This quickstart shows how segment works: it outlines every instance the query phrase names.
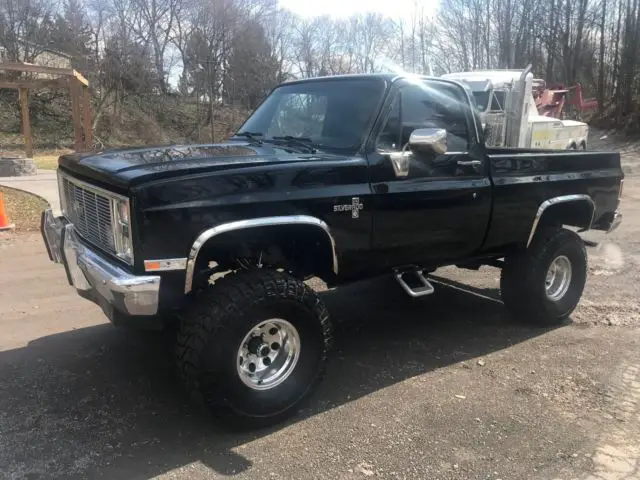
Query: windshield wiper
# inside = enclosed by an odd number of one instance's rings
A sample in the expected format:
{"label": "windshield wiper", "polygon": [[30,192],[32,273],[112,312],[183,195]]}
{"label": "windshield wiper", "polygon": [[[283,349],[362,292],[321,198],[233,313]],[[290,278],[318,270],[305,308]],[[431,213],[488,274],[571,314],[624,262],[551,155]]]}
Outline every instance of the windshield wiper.
{"label": "windshield wiper", "polygon": [[313,143],[311,139],[304,137],[296,137],[289,135],[285,136],[276,136],[272,137],[273,140],[277,140],[284,141],[291,145],[296,145],[304,148],[309,150],[312,154],[316,153],[316,148]]}
{"label": "windshield wiper", "polygon": [[240,132],[235,134],[236,137],[244,137],[248,139],[249,140],[257,142],[260,146],[263,143],[261,138],[258,137],[263,137],[263,133],[259,132],[255,132],[243,131],[245,132]]}

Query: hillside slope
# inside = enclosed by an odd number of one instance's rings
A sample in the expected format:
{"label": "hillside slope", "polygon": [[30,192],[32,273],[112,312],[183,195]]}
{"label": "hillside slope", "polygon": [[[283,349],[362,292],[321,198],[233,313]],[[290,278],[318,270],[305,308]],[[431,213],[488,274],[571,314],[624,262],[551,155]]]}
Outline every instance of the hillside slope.
{"label": "hillside slope", "polygon": [[[210,142],[212,138],[209,105],[197,105],[194,99],[170,95],[164,96],[154,95],[142,97],[129,97],[116,108],[110,107],[101,110],[95,124],[95,135],[98,145],[108,147],[135,145],[197,142]],[[73,147],[73,128],[69,98],[63,91],[42,91],[30,93],[30,114],[35,150],[55,150]],[[21,134],[21,120],[17,92],[6,90],[0,92],[0,152],[10,152],[23,149],[23,138]],[[248,114],[247,110],[235,107],[217,105],[214,111],[214,141],[220,141],[236,130]],[[94,113],[98,104],[94,98]]]}

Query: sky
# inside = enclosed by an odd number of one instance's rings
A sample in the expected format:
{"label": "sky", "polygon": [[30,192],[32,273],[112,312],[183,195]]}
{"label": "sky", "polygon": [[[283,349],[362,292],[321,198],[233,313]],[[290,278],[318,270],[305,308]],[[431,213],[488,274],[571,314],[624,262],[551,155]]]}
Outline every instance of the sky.
{"label": "sky", "polygon": [[420,7],[423,7],[426,15],[432,15],[437,8],[438,0],[279,0],[280,5],[304,17],[311,17],[323,15],[328,15],[336,17],[347,17],[356,13],[363,13],[368,11],[381,13],[389,17],[395,18],[404,17],[411,14],[416,4]]}

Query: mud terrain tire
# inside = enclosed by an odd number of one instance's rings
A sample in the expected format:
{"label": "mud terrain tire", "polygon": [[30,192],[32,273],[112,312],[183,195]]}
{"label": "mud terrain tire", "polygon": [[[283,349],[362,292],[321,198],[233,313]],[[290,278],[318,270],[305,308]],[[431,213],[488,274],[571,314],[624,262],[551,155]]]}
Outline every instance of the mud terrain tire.
{"label": "mud terrain tire", "polygon": [[539,230],[528,248],[506,258],[501,274],[500,285],[503,302],[511,314],[517,319],[527,323],[542,326],[549,326],[562,324],[576,308],[582,295],[587,277],[587,255],[583,241],[576,233],[562,228],[546,227]]}
{"label": "mud terrain tire", "polygon": [[180,374],[187,391],[226,424],[236,427],[258,428],[280,422],[295,413],[323,376],[332,342],[332,328],[327,308],[315,292],[302,282],[286,274],[271,270],[261,269],[227,275],[201,294],[183,318],[177,336],[177,361]]}

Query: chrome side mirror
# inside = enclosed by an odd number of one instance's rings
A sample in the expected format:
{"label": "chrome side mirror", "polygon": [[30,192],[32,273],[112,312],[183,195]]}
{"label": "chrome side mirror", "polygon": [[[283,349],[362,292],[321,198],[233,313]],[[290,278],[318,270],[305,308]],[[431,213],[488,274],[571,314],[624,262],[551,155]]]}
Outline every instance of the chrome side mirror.
{"label": "chrome side mirror", "polygon": [[412,132],[410,136],[409,141],[403,148],[401,152],[390,152],[386,154],[392,163],[396,177],[404,177],[408,175],[411,161],[413,157],[413,151],[428,150],[432,151],[435,155],[441,155],[447,152],[447,133],[445,129],[427,128],[422,129],[417,129]]}
{"label": "chrome side mirror", "polygon": [[409,147],[417,149],[428,149],[437,155],[441,155],[447,152],[447,133],[445,129],[427,128],[422,129],[417,129],[412,132],[409,139]]}

